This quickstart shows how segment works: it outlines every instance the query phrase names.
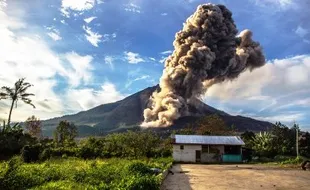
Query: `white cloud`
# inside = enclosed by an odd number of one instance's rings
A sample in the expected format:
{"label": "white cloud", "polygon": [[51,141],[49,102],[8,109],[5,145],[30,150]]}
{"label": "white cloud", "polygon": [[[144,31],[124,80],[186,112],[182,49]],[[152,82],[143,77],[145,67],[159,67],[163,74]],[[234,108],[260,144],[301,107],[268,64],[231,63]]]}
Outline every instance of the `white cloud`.
{"label": "white cloud", "polygon": [[[36,109],[33,108],[20,102],[18,105],[18,109],[14,109],[13,114],[13,121],[25,121],[29,116],[34,115],[42,119],[46,119],[61,116],[61,115],[80,111],[81,107],[75,107],[76,103],[71,100],[80,100],[84,108],[88,108],[87,105],[92,106],[98,103],[105,103],[117,100],[123,97],[115,88],[111,83],[105,83],[102,87],[102,89],[98,91],[88,88],[83,88],[83,84],[89,84],[92,80],[92,56],[86,55],[80,55],[75,52],[71,52],[63,54],[58,54],[52,51],[44,40],[33,33],[29,33],[23,28],[28,25],[19,18],[24,18],[24,15],[14,16],[8,16],[3,8],[4,7],[0,7],[0,18],[1,22],[0,29],[1,36],[0,51],[0,60],[1,66],[0,81],[1,86],[12,86],[19,78],[26,77],[26,81],[34,85],[28,92],[34,93],[33,102],[36,106]],[[6,100],[0,100],[0,118],[7,119],[10,101]],[[93,99],[99,98],[95,103],[89,104],[83,101],[88,98]],[[77,93],[70,94],[70,92],[84,92],[87,91],[89,96],[84,97]],[[60,92],[55,92],[55,88],[63,88],[66,84],[70,84]],[[20,29],[15,33],[13,29]],[[52,30],[52,27],[46,28]],[[70,112],[67,111],[70,107]],[[29,28],[34,26],[28,26]]]}
{"label": "white cloud", "polygon": [[114,58],[111,56],[105,56],[104,60],[106,64],[108,64],[113,71],[114,69],[114,65],[113,64]]}
{"label": "white cloud", "polygon": [[[247,71],[241,74],[237,79],[217,84],[209,88],[204,99],[206,103],[210,103],[217,108],[221,107],[225,109],[235,110],[244,109],[242,114],[261,119],[273,121],[277,120],[286,122],[294,118],[297,120],[306,120],[306,118],[310,116],[310,110],[306,111],[304,109],[305,105],[309,106],[310,82],[309,84],[310,74],[310,55],[302,55],[284,59],[277,59],[270,61],[264,66],[251,72]],[[295,110],[294,115],[289,111]]]}
{"label": "white cloud", "polygon": [[88,55],[84,56],[82,56],[74,52],[70,52],[72,53],[66,53],[65,55],[65,59],[70,63],[71,67],[67,73],[65,74],[68,76],[69,80],[69,82],[72,86],[76,87],[79,86],[83,81],[86,85],[87,84],[91,81],[92,77],[91,69],[92,70],[93,69],[91,65],[91,61],[93,60],[92,56]]}
{"label": "white cloud", "polygon": [[84,25],[83,28],[84,29],[86,33],[85,36],[86,38],[93,46],[98,47],[98,43],[102,42],[101,41],[102,35],[98,34],[100,33],[96,33],[92,31],[91,32],[91,28]]}
{"label": "white cloud", "polygon": [[63,20],[59,21],[63,24],[66,24],[65,20]]}
{"label": "white cloud", "polygon": [[165,55],[168,54],[172,54],[174,52],[171,50],[166,50],[168,51],[164,51],[159,54]]}
{"label": "white cloud", "polygon": [[152,57],[150,57],[148,58],[152,61],[156,61],[156,59]]}
{"label": "white cloud", "polygon": [[95,90],[91,88],[79,89],[70,89],[67,93],[67,99],[71,99],[72,102],[72,97],[80,97],[76,99],[75,98],[71,104],[72,108],[70,109],[77,110],[86,110],[102,104],[113,102],[123,99],[125,96],[120,93],[113,84],[109,82],[106,82],[102,85],[100,90]]}
{"label": "white cloud", "polygon": [[302,38],[304,38],[309,32],[309,31],[300,26],[299,25],[295,31],[296,34]]}
{"label": "white cloud", "polygon": [[97,18],[98,17],[90,17],[83,20],[87,23],[89,23],[93,21],[93,20]]}
{"label": "white cloud", "polygon": [[151,78],[149,75],[144,75],[140,76],[131,80],[128,81],[125,86],[126,88],[130,87],[133,83],[141,80],[145,80]]}
{"label": "white cloud", "polygon": [[105,2],[102,0],[97,0],[97,4],[103,4]]}
{"label": "white cloud", "polygon": [[102,42],[106,42],[111,40],[112,39],[116,38],[117,36],[117,34],[115,33],[111,33],[113,34],[105,34],[104,33]]}
{"label": "white cloud", "polygon": [[161,63],[164,63],[168,57],[161,57],[162,58],[158,61]]}
{"label": "white cloud", "polygon": [[298,6],[293,0],[251,0],[255,2],[255,4],[259,6],[273,8],[275,10],[284,10],[288,9],[295,8]]}
{"label": "white cloud", "polygon": [[132,64],[135,64],[146,61],[142,58],[141,57],[138,53],[128,52],[124,52],[125,56],[125,58],[128,62]]}
{"label": "white cloud", "polygon": [[161,13],[161,16],[167,16],[169,14],[167,13]]}
{"label": "white cloud", "polygon": [[125,8],[124,9],[125,11],[130,12],[137,13],[141,13],[141,9],[140,6],[136,5],[132,3],[124,5]]}
{"label": "white cloud", "polygon": [[49,30],[51,31],[46,34],[53,39],[55,41],[61,40],[62,38],[60,35],[60,34],[59,30],[55,29],[51,29]]}
{"label": "white cloud", "polygon": [[75,11],[84,11],[92,9],[95,5],[95,0],[62,0],[61,9],[62,14],[67,17],[70,17],[70,10]]}

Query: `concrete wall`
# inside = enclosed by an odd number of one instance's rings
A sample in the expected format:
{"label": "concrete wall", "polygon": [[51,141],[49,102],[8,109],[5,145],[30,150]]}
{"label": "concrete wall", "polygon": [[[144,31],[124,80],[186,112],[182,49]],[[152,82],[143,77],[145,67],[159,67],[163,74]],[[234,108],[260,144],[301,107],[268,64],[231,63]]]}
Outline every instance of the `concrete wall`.
{"label": "concrete wall", "polygon": [[174,161],[181,162],[196,162],[196,150],[200,150],[201,152],[202,146],[200,145],[184,145],[183,144],[184,148],[183,150],[180,149],[180,145],[173,145],[173,155]]}
{"label": "concrete wall", "polygon": [[211,149],[217,149],[219,151],[218,154],[217,154],[210,152],[208,153],[205,149],[203,153],[202,151],[201,158],[201,162],[209,163],[216,162],[221,162],[221,158],[220,155],[223,154],[224,154],[224,146],[222,145],[210,145],[209,151],[210,150],[211,152]]}

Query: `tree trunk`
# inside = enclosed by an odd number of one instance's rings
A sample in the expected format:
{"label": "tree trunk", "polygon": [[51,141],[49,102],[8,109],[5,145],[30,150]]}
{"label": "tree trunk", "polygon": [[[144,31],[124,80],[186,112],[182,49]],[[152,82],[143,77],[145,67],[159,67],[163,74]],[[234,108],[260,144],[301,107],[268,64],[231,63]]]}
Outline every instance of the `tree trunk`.
{"label": "tree trunk", "polygon": [[6,125],[10,126],[11,116],[14,104],[15,100],[12,100],[12,103],[10,109],[8,120],[8,124]]}

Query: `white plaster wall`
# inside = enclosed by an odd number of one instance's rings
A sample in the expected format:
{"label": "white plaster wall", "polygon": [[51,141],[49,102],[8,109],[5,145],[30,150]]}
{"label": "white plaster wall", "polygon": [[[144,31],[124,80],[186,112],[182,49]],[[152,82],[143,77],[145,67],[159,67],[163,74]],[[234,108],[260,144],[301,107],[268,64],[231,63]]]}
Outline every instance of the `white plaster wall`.
{"label": "white plaster wall", "polygon": [[200,145],[184,145],[184,149],[182,150],[180,149],[180,145],[173,145],[173,155],[174,161],[181,162],[196,162],[196,150],[200,150],[201,152],[202,146]]}

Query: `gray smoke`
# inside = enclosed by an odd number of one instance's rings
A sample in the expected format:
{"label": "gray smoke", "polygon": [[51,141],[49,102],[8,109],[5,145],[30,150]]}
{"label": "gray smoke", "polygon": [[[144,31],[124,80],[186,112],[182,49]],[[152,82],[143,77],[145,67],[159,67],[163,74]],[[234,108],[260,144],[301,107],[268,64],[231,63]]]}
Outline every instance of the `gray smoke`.
{"label": "gray smoke", "polygon": [[189,17],[184,25],[182,30],[176,33],[175,40],[173,43],[175,49],[173,53],[167,58],[160,82],[160,91],[152,94],[149,107],[144,110],[144,121],[140,126],[149,127],[166,127],[172,125],[174,120],[182,116],[189,115],[187,106],[191,99],[195,99],[205,93],[208,88],[217,83],[236,78],[247,69],[251,70],[265,65],[265,58],[259,43],[252,40],[252,32],[248,30],[244,30],[237,36],[238,32],[232,18],[232,14],[226,7],[222,5],[205,4],[199,6],[194,14]]}

